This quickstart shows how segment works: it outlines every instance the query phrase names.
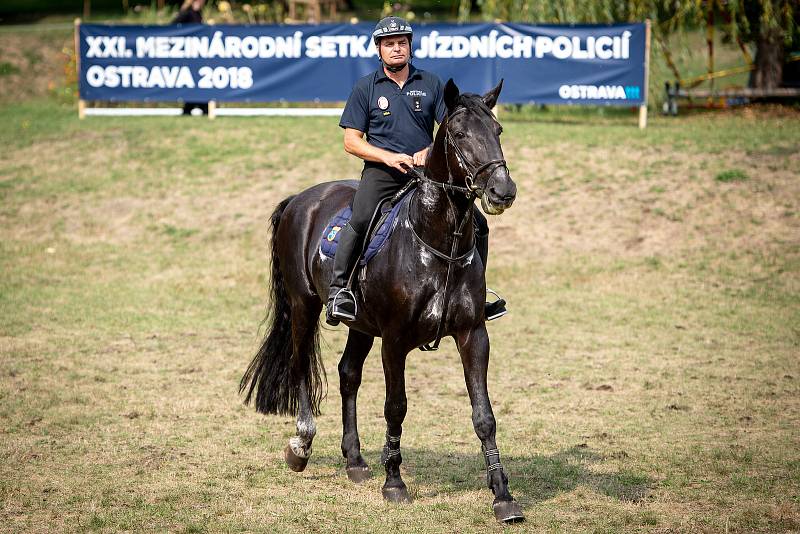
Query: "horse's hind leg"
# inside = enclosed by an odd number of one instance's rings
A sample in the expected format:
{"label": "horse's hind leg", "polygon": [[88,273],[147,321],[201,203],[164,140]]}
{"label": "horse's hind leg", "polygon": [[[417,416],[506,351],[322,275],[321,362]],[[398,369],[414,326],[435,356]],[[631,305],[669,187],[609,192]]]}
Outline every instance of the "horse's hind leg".
{"label": "horse's hind leg", "polygon": [[[298,412],[296,425],[297,435],[291,438],[285,450],[285,458],[290,468],[294,471],[299,472],[305,469],[312,451],[312,442],[317,430],[314,418],[313,401],[309,395],[314,389],[308,385],[313,378],[302,373],[299,379]],[[314,358],[318,349],[318,322],[322,304],[317,299],[308,298],[293,302],[292,309],[292,337],[294,358],[298,358],[302,361],[307,358]]]}
{"label": "horse's hind leg", "polygon": [[343,456],[346,460],[346,471],[350,480],[357,483],[364,481],[370,477],[370,470],[362,456],[357,424],[357,394],[361,383],[363,364],[373,344],[375,338],[351,329],[349,333],[346,346],[338,367],[340,382],[340,391],[342,399],[342,414],[343,432],[341,448]]}
{"label": "horse's hind leg", "polygon": [[489,356],[489,340],[484,324],[474,330],[461,332],[455,337],[463,364],[465,379],[472,407],[472,418],[475,431],[481,442],[487,468],[487,484],[494,494],[493,510],[498,521],[513,522],[525,520],[521,508],[508,491],[508,479],[500,462],[500,456],[495,439],[496,424],[487,390],[487,376]]}

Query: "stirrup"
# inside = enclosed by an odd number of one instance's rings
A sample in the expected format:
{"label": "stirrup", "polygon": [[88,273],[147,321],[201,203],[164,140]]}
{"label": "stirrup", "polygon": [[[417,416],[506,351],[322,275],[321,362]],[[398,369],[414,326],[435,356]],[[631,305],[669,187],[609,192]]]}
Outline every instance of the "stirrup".
{"label": "stirrup", "polygon": [[496,297],[495,301],[485,303],[486,317],[486,321],[491,321],[499,318],[507,314],[509,312],[506,308],[506,301],[495,291],[487,287],[487,293],[490,293]]}
{"label": "stirrup", "polygon": [[[352,321],[356,319],[357,311],[358,311],[356,299],[352,291],[346,287],[338,290],[329,303],[330,317],[334,319]],[[341,305],[345,305],[349,303],[352,303],[353,312],[351,313],[341,308]]]}

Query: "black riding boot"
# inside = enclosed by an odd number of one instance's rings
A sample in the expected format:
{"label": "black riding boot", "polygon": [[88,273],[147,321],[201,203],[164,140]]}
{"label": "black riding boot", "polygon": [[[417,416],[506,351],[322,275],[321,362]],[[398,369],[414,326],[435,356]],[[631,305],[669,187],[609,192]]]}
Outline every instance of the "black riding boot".
{"label": "black riding boot", "polygon": [[[496,301],[485,303],[485,312],[486,320],[490,321],[501,317],[507,313],[506,305],[506,301],[498,296],[496,292],[487,288],[487,292],[490,292],[498,297]],[[488,256],[488,234],[480,234],[476,231],[475,238],[476,241],[475,246],[483,264],[485,274]]]}
{"label": "black riding boot", "polygon": [[326,322],[333,326],[339,324],[340,320],[354,320],[356,316],[356,305],[353,294],[347,286],[351,274],[360,255],[363,236],[359,234],[348,224],[340,231],[336,254],[334,259],[333,276],[330,288],[326,314]]}

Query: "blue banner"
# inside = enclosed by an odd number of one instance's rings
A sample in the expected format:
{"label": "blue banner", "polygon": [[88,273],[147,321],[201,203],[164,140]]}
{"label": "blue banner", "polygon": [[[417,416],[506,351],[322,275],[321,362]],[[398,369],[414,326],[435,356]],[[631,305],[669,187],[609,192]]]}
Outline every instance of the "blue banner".
{"label": "blue banner", "polygon": [[[136,26],[80,25],[80,97],[85,100],[130,101],[226,101],[230,102],[311,101],[333,102],[346,100],[356,80],[380,67],[377,54],[371,39],[372,24],[292,25],[200,25]],[[645,24],[563,26],[510,24],[432,24],[414,26],[413,63],[419,68],[437,73],[444,81],[452,77],[463,91],[483,93],[505,78],[501,103],[586,104],[635,106],[645,103]]]}

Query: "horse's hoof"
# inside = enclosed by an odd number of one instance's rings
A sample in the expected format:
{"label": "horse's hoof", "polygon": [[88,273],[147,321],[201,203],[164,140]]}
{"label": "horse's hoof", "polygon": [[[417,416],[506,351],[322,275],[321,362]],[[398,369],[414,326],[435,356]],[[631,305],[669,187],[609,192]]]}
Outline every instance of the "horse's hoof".
{"label": "horse's hoof", "polygon": [[382,487],[382,496],[387,502],[396,503],[411,503],[412,499],[405,486],[397,487],[384,487]]}
{"label": "horse's hoof", "polygon": [[361,483],[371,478],[371,472],[369,467],[365,466],[356,466],[352,467],[347,467],[346,472],[349,480],[355,483]]}
{"label": "horse's hoof", "polygon": [[306,468],[308,461],[308,457],[304,458],[296,455],[293,451],[289,445],[285,449],[285,459],[289,468],[293,471],[297,472],[301,472]]}
{"label": "horse's hoof", "polygon": [[516,500],[510,501],[501,501],[493,503],[493,510],[496,518],[499,522],[508,523],[512,523],[521,522],[525,520],[521,507]]}

